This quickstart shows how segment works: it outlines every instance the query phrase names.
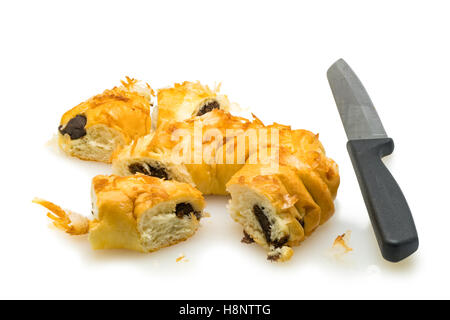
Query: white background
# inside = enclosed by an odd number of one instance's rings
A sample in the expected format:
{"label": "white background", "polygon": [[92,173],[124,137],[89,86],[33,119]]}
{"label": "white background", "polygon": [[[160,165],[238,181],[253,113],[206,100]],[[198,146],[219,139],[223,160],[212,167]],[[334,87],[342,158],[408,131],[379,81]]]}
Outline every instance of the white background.
{"label": "white background", "polygon": [[[0,4],[1,160],[0,298],[239,298],[260,299],[365,298],[450,298],[449,210],[449,134],[450,8],[447,1],[317,1],[305,3],[298,1],[209,1],[5,1]],[[242,230],[227,214],[225,197],[208,197],[208,209],[211,215],[193,238],[181,244],[150,254],[121,251],[92,251],[85,237],[72,237],[50,228],[44,209],[30,202],[36,195],[87,215],[90,211],[90,179],[97,174],[111,172],[109,165],[81,161],[60,155],[51,140],[63,112],[89,97],[117,84],[126,75],[147,81],[156,89],[186,80],[198,80],[211,85],[222,80],[222,90],[230,99],[251,110],[267,123],[274,121],[319,133],[328,154],[340,165],[341,181],[334,217],[297,248],[291,261],[282,265],[266,261],[264,251],[257,246],[240,244]],[[347,141],[326,78],[326,69],[342,56],[355,70],[369,91],[387,131],[397,144],[394,154],[385,161],[402,188],[414,215],[421,242],[419,251],[400,264],[385,263],[380,256],[345,145]],[[351,229],[353,252],[339,259],[332,257],[329,251],[335,236]],[[175,262],[182,253],[188,261]]]}

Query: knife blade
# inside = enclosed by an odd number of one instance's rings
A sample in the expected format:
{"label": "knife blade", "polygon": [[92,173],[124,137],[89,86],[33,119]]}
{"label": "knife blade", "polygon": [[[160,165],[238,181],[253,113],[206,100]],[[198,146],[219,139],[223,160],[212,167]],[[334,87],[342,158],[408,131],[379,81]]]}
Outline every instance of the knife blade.
{"label": "knife blade", "polygon": [[379,246],[383,257],[387,260],[393,262],[398,262],[409,256],[417,250],[419,245],[418,235],[411,212],[403,193],[395,180],[382,161],[383,157],[392,153],[394,149],[394,144],[392,139],[388,137],[374,106],[362,83],[350,67],[344,60],[340,59],[333,64],[327,71],[327,77],[346,133],[348,138],[347,147]]}

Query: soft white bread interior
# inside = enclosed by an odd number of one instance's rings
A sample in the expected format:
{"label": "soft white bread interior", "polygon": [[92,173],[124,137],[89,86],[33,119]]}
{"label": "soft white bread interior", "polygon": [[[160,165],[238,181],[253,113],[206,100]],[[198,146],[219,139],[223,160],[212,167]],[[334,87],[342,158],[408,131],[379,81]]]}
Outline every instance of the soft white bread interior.
{"label": "soft white bread interior", "polygon": [[149,252],[157,250],[160,248],[172,245],[185,240],[193,235],[197,230],[199,226],[199,221],[201,217],[201,212],[191,209],[192,206],[188,199],[169,201],[158,205],[145,211],[140,217],[138,223],[138,231],[140,235],[142,246]]}
{"label": "soft white bread interior", "polygon": [[110,162],[111,156],[117,146],[125,145],[125,141],[123,135],[118,131],[103,124],[97,124],[86,129],[86,135],[78,139],[71,139],[69,135],[60,135],[59,145],[63,151],[70,155],[87,160],[93,160],[103,162]]}
{"label": "soft white bread interior", "polygon": [[149,85],[127,77],[121,86],[113,88],[91,98],[68,111],[63,115],[58,129],[59,133],[59,144],[62,150],[68,154],[86,160],[92,160],[106,162],[111,162],[111,157],[114,151],[119,147],[129,143],[141,136],[148,134],[151,128],[150,109],[153,92]]}

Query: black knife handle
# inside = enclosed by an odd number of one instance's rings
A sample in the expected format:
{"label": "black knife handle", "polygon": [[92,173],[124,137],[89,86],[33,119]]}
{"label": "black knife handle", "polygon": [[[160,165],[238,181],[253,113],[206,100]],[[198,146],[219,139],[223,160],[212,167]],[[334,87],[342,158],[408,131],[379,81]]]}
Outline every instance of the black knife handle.
{"label": "black knife handle", "polygon": [[373,227],[382,255],[387,260],[393,262],[397,262],[407,257],[417,250],[419,243],[418,236],[412,215],[406,200],[400,188],[394,178],[381,160],[383,157],[392,153],[394,149],[394,144],[392,138],[383,138],[379,139],[371,139],[351,140],[347,142],[347,147]]}

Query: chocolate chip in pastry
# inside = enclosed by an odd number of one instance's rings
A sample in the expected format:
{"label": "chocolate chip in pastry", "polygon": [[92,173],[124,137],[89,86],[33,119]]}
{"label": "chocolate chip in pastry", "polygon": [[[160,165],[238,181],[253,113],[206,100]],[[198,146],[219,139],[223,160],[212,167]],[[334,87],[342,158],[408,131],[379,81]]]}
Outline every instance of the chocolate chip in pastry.
{"label": "chocolate chip in pastry", "polygon": [[220,105],[218,101],[217,100],[213,100],[213,101],[206,102],[201,106],[196,114],[196,116],[201,116],[205,114],[206,113],[210,112],[214,109],[220,109]]}
{"label": "chocolate chip in pastry", "polygon": [[83,137],[87,134],[86,133],[85,127],[87,122],[86,116],[80,114],[69,120],[66,125],[60,125],[58,128],[59,133],[62,135],[68,134],[69,135],[71,140],[75,140]]}

